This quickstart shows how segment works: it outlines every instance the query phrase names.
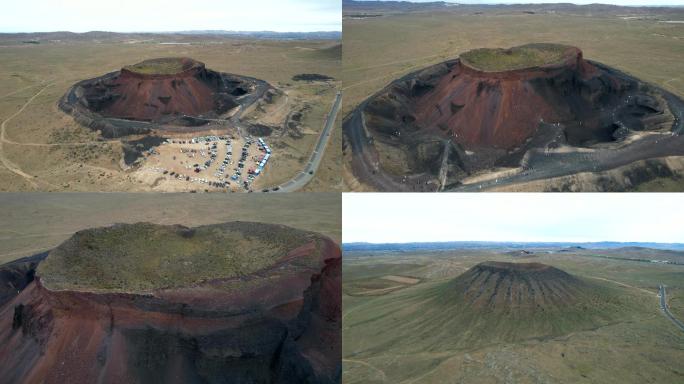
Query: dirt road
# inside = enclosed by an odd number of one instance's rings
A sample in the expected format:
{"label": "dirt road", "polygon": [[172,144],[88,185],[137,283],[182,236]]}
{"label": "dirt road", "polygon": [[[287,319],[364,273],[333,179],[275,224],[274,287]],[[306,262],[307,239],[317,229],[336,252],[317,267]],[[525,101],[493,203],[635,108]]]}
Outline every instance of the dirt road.
{"label": "dirt road", "polygon": [[13,114],[3,121],[0,125],[0,161],[5,168],[23,178],[34,188],[38,188],[38,184],[35,179],[35,177],[23,171],[16,165],[9,160],[6,155],[4,149],[4,144],[14,144],[6,139],[6,124],[22,113],[31,103],[54,83],[49,83],[32,96]]}

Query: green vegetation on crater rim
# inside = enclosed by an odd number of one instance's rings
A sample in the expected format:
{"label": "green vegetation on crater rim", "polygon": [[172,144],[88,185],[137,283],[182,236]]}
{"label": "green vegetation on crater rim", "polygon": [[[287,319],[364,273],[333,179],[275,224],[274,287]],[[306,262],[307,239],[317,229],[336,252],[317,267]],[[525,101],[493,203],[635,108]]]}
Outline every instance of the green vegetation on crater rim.
{"label": "green vegetation on crater rim", "polygon": [[523,46],[513,47],[508,49],[496,48],[483,48],[471,50],[460,55],[461,61],[471,67],[482,71],[491,72],[498,72],[542,66],[557,63],[565,58],[572,47],[563,45],[553,44],[528,44]]}
{"label": "green vegetation on crater rim", "polygon": [[117,292],[149,292],[157,289],[187,287],[207,280],[244,276],[271,266],[290,251],[316,238],[312,233],[279,225],[244,222],[231,222],[191,228],[144,223],[115,225],[110,227],[90,229],[78,232],[50,253],[44,262],[40,264],[37,273],[46,287],[55,290],[108,291]]}
{"label": "green vegetation on crater rim", "polygon": [[127,70],[136,73],[147,75],[170,75],[179,73],[191,68],[195,63],[193,60],[184,58],[160,58],[147,60],[142,62],[124,67]]}

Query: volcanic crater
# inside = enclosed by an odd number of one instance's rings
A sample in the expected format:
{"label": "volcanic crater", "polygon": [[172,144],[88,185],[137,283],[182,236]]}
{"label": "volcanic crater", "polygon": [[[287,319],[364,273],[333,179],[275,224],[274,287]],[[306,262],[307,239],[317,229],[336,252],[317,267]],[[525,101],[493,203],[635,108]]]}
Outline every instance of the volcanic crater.
{"label": "volcanic crater", "polygon": [[[458,189],[472,176],[503,168],[515,169],[517,179],[535,179],[612,167],[621,161],[629,164],[634,156],[630,149],[645,133],[660,135],[650,150],[661,156],[681,154],[681,146],[667,140],[682,130],[681,116],[684,105],[681,99],[663,90],[599,63],[585,60],[579,48],[556,44],[530,44],[506,49],[478,49],[463,53],[460,57],[409,74],[395,81],[365,101],[344,120],[346,143],[352,149],[352,169],[358,178],[380,190],[433,190]],[[375,148],[379,145],[399,151],[403,168],[383,167],[384,155]],[[557,166],[561,162],[569,163],[564,167]]]}
{"label": "volcanic crater", "polygon": [[577,304],[591,288],[582,281],[567,273],[554,267],[539,263],[521,263],[493,262],[480,263],[455,279],[451,283],[455,293],[462,296],[463,301],[469,308],[502,311],[559,309],[566,305]]}
{"label": "volcanic crater", "polygon": [[196,383],[234,382],[239,383],[331,383],[340,381],[341,251],[336,243],[324,236],[279,225],[243,222],[234,222],[192,228],[144,223],[118,225],[81,231],[50,252],[43,261],[28,259],[0,267],[0,277],[11,276],[19,291],[0,303],[0,376],[9,382]]}
{"label": "volcanic crater", "polygon": [[[477,264],[459,276],[430,288],[427,295],[421,295],[415,309],[419,315],[417,320],[425,331],[415,337],[432,340],[437,345],[485,345],[492,342],[511,342],[534,338],[553,337],[575,331],[591,329],[623,320],[630,315],[631,304],[622,297],[622,293],[610,287],[572,275],[555,267],[539,263],[521,263],[488,261]],[[431,330],[436,335],[426,335]]]}
{"label": "volcanic crater", "polygon": [[187,127],[208,125],[218,119],[229,117],[266,96],[268,91],[275,92],[271,86],[264,81],[245,76],[214,71],[206,68],[205,64],[187,57],[149,59],[133,65],[124,66],[121,70],[79,82],[69,89],[59,102],[60,109],[74,116],[77,122],[90,128],[101,131],[102,135],[110,138],[143,133],[148,133],[152,130],[172,126],[183,126]]}
{"label": "volcanic crater", "polygon": [[[375,340],[381,341],[367,348],[391,345],[407,353],[419,353],[463,349],[476,349],[502,343],[515,343],[526,340],[554,338],[574,332],[589,330],[629,320],[638,309],[637,304],[620,288],[568,273],[558,268],[540,263],[524,263],[493,261],[485,261],[471,267],[461,274],[450,279],[423,282],[412,287],[375,297],[376,305],[350,320],[352,326],[356,324],[372,326]],[[363,351],[363,343],[358,347]]]}

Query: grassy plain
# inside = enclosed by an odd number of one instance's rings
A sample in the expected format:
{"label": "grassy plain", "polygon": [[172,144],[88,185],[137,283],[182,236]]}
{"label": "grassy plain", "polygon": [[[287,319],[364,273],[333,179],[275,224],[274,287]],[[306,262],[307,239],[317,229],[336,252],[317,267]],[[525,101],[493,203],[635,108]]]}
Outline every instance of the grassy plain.
{"label": "grassy plain", "polygon": [[[40,44],[19,44],[0,41],[0,88],[4,90],[0,97],[0,121],[3,125],[0,146],[0,191],[38,190],[61,191],[154,191],[155,180],[140,177],[122,165],[122,148],[119,140],[101,140],[97,134],[79,125],[57,108],[57,102],[70,86],[78,81],[98,76],[147,59],[163,57],[190,57],[205,63],[210,69],[260,78],[292,94],[292,102],[307,109],[301,120],[302,134],[298,137],[271,138],[269,142],[276,150],[269,168],[269,182],[278,183],[294,176],[304,167],[322,129],[325,115],[329,110],[340,82],[336,81],[330,85],[293,81],[292,76],[302,73],[319,73],[340,79],[340,42],[304,40],[263,40],[208,37],[200,39],[190,39],[190,44],[168,44],[154,38],[147,40],[126,39],[114,40],[45,41]],[[340,185],[339,171],[333,171],[339,164],[340,146],[332,142],[328,149],[319,174],[315,177],[309,190],[326,191]]]}
{"label": "grassy plain", "polygon": [[[553,43],[577,46],[582,50],[585,58],[609,65],[684,97],[684,79],[681,75],[681,64],[684,60],[684,24],[661,22],[655,18],[644,17],[632,18],[628,15],[601,13],[597,14],[556,12],[528,14],[516,9],[493,8],[479,13],[460,11],[458,6],[437,11],[415,12],[389,12],[373,10],[380,17],[355,18],[346,16],[343,21],[343,65],[342,74],[345,99],[341,115],[345,116],[360,103],[393,80],[418,69],[456,57],[462,53],[476,48],[506,48],[532,43]],[[346,151],[343,174],[346,187],[356,190],[367,188],[357,182],[349,170],[350,151]],[[401,167],[403,161],[392,149],[375,143],[382,159],[389,158],[386,164]]]}
{"label": "grassy plain", "polygon": [[194,226],[232,221],[253,221],[287,225],[295,228],[319,232],[340,242],[341,236],[341,197],[334,193],[256,194],[184,194],[66,193],[42,194],[32,193],[0,193],[0,216],[4,218],[0,223],[0,264],[54,248],[79,230],[121,223],[149,222],[159,224],[180,224],[186,226]]}
{"label": "grassy plain", "polygon": [[[603,258],[601,251],[539,253],[526,257],[514,257],[502,250],[487,250],[415,251],[396,253],[368,252],[346,252],[343,269],[343,358],[345,383],[493,383],[508,382],[531,383],[564,383],[591,382],[614,383],[679,382],[684,376],[680,362],[684,355],[684,334],[660,312],[657,294],[658,284],[669,285],[671,311],[678,316],[684,314],[681,297],[684,285],[684,266],[659,264]],[[425,304],[437,296],[446,300],[455,293],[444,289],[448,282],[476,264],[486,260],[545,263],[566,271],[595,286],[596,294],[614,298],[599,307],[590,302],[571,311],[585,326],[569,321],[558,323],[556,329],[540,330],[538,324],[527,329],[523,319],[501,317],[494,321],[487,313],[471,320],[466,309],[457,303],[451,308],[426,309]],[[421,279],[418,284],[401,284],[383,279],[387,274]],[[386,286],[394,286],[390,291],[377,291]]]}

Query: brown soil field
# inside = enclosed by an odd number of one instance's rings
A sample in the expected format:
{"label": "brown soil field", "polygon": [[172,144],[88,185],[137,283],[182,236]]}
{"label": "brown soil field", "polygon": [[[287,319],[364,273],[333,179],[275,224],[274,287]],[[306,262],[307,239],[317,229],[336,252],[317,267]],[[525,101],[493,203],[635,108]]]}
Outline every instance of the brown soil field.
{"label": "brown soil field", "polygon": [[421,281],[419,279],[401,276],[391,275],[386,275],[388,276],[383,276],[382,279],[383,279],[400,283],[407,284],[411,285],[416,284]]}
{"label": "brown soil field", "polygon": [[[259,149],[255,139],[248,145],[246,159],[242,168],[238,167],[242,149],[247,140],[239,136],[226,137],[229,141],[223,139],[193,143],[194,136],[188,135],[184,137],[176,136],[170,143],[166,142],[155,148],[153,153],[145,153],[145,161],[133,174],[137,178],[146,182],[152,179],[153,190],[185,192],[203,188],[207,190],[227,190],[233,192],[244,191],[246,188],[243,183],[247,178],[250,170],[254,171],[266,152]],[[249,189],[259,190],[263,183],[264,176],[270,169],[268,162],[259,176],[249,183]],[[215,142],[216,157],[205,169],[206,162],[211,160],[212,146]],[[236,170],[240,170],[242,175],[236,175]],[[227,161],[222,172],[223,161]],[[235,175],[238,179],[231,179]]]}

